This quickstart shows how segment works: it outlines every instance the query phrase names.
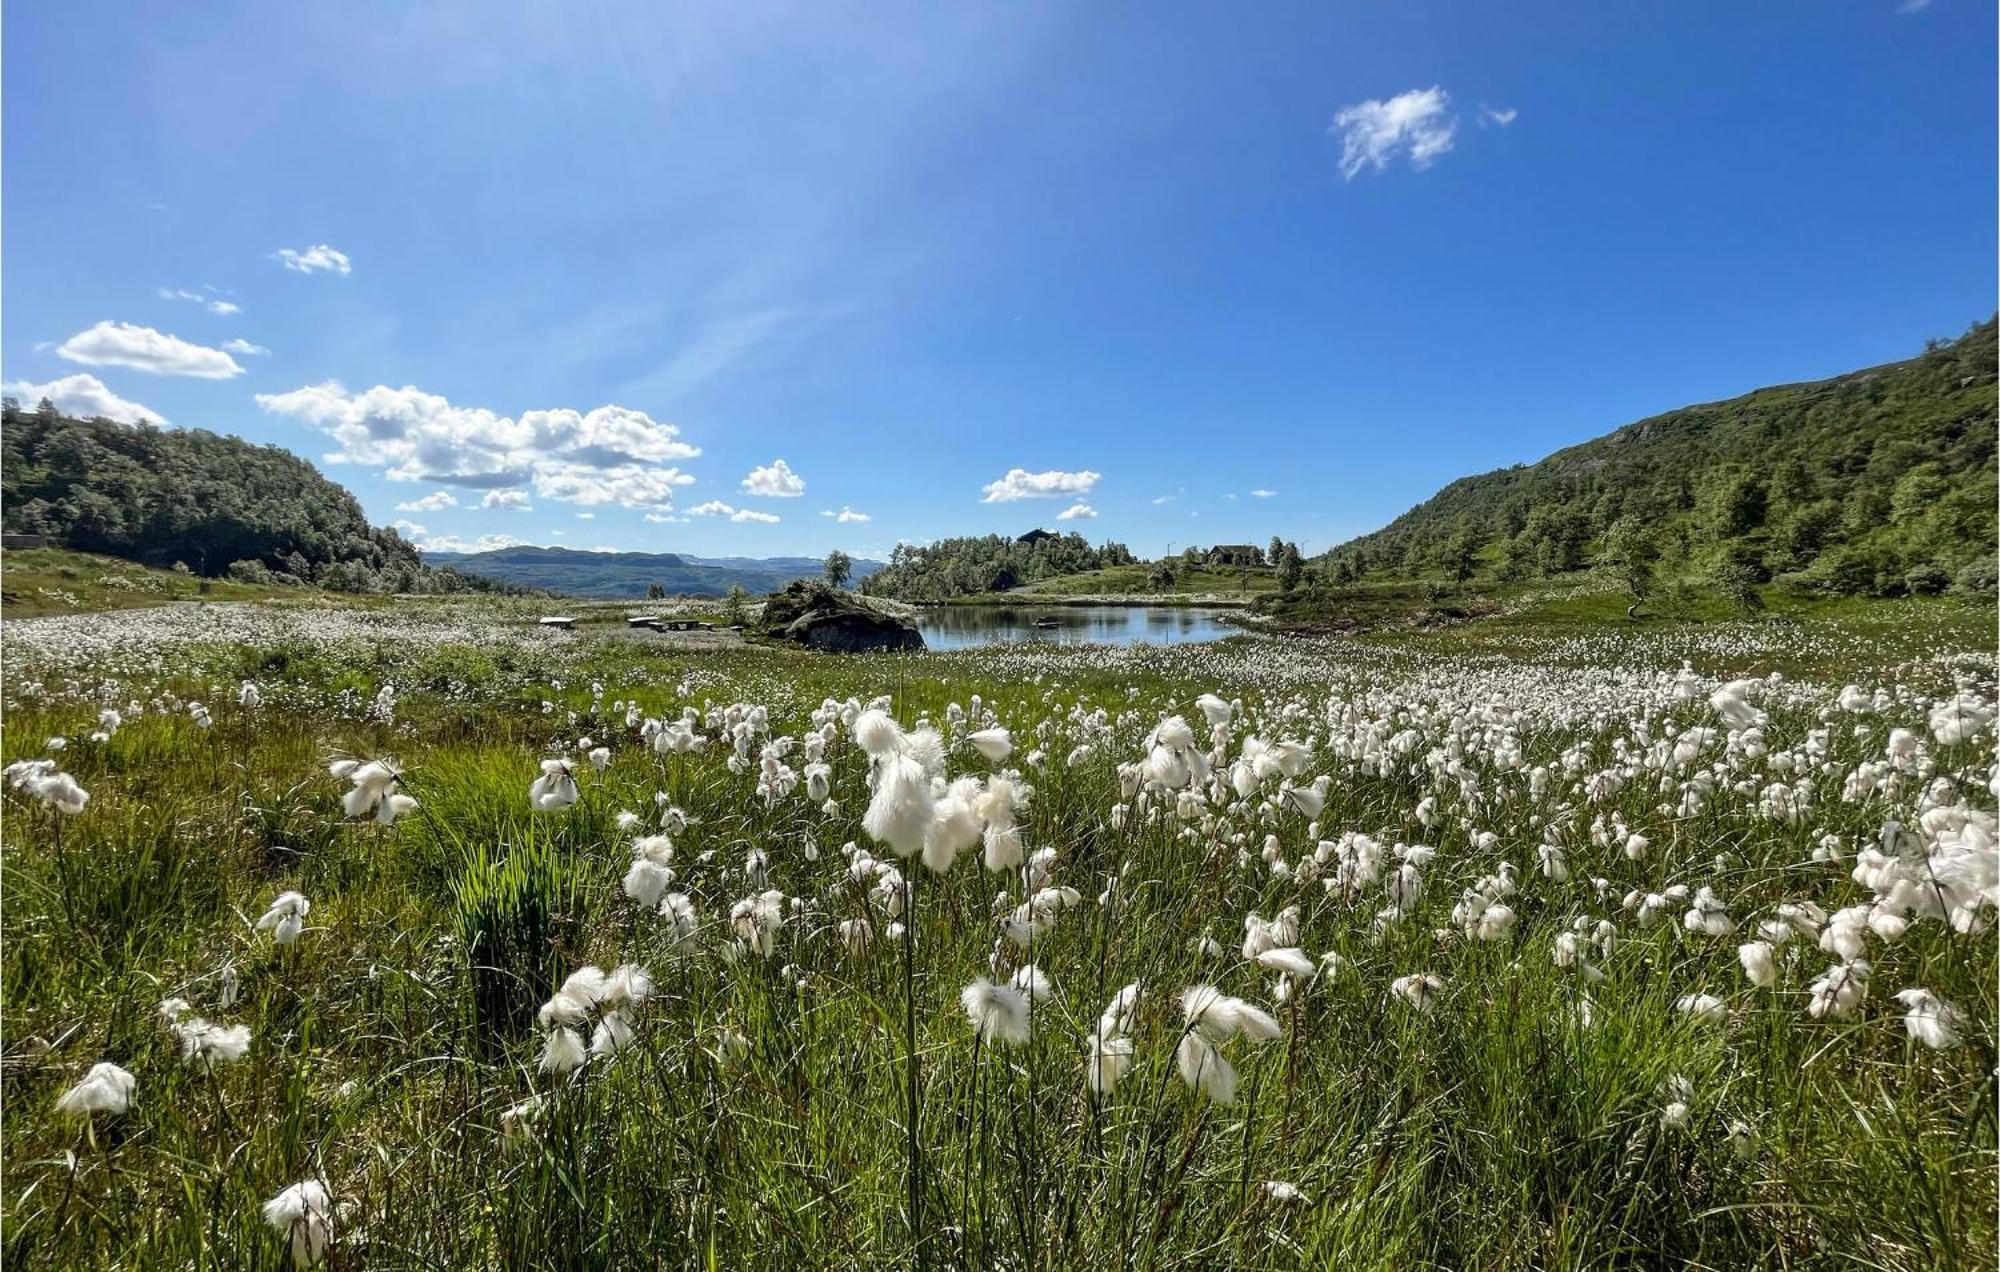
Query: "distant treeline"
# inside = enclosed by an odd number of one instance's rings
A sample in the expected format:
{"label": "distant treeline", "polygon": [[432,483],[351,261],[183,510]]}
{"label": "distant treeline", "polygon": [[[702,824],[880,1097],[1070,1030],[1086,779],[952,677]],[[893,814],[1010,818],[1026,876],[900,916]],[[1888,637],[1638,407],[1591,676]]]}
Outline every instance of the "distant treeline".
{"label": "distant treeline", "polygon": [[278,585],[313,585],[341,591],[415,591],[508,590],[486,579],[424,566],[415,548],[392,530],[372,527],[355,497],[300,458],[280,449],[200,430],[170,429],[64,417],[47,401],[27,411],[9,398],[0,416],[0,523],[7,532],[44,535],[53,543],[164,568],[182,567],[199,575]]}
{"label": "distant treeline", "polygon": [[1726,401],[1674,410],[1527,465],[1458,480],[1379,531],[1339,546],[1315,564],[1314,574],[1336,585],[1376,576],[1510,579],[1557,576],[1596,565],[1619,571],[1642,594],[1656,578],[1704,578],[1733,590],[1771,583],[1799,592],[1884,595],[1993,588],[1996,541],[1995,419],[1996,330],[1990,319],[1954,341],[1934,341],[1918,358],[1824,381],[1768,388]]}
{"label": "distant treeline", "polygon": [[994,535],[945,539],[926,546],[898,544],[887,566],[862,581],[862,592],[909,601],[932,601],[979,593],[1004,591],[1043,579],[1136,562],[1127,546],[1112,541],[1093,547],[1078,533],[1057,535],[1039,531],[1017,538]]}

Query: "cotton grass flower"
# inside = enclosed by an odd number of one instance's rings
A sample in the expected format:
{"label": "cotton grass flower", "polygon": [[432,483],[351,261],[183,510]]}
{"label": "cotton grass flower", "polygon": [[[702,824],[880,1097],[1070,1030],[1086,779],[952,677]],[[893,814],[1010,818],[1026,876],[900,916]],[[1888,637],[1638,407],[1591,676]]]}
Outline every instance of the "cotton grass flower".
{"label": "cotton grass flower", "polygon": [[1198,1031],[1190,1029],[1183,1034],[1177,1046],[1176,1055],[1177,1073],[1187,1086],[1202,1093],[1218,1104],[1227,1105],[1235,1101],[1237,1082],[1236,1071],[1213,1044]]}
{"label": "cotton grass flower", "polygon": [[247,1054],[251,1044],[251,1029],[246,1025],[223,1026],[212,1024],[200,1017],[174,1024],[173,1032],[179,1040],[183,1059],[192,1063],[214,1064],[241,1061]]}
{"label": "cotton grass flower", "polygon": [[967,740],[990,764],[999,764],[1005,761],[1013,751],[1014,745],[1010,731],[1003,727],[995,726],[969,734]]}
{"label": "cotton grass flower", "polygon": [[1898,991],[1893,997],[1907,1008],[1903,1021],[1907,1034],[1932,1050],[1946,1050],[1958,1046],[1961,1041],[1960,1032],[1964,1022],[1962,1013],[1927,989],[1916,987]]}
{"label": "cotton grass flower", "polygon": [[540,761],[541,776],[531,783],[528,794],[531,807],[537,811],[559,811],[574,805],[580,797],[580,791],[575,779],[573,763],[566,759],[556,758]]}
{"label": "cotton grass flower", "polygon": [[1391,994],[1405,1002],[1422,1014],[1429,1014],[1436,997],[1444,988],[1444,980],[1434,973],[1415,973],[1396,978],[1391,985]]}
{"label": "cotton grass flower", "polygon": [[1028,999],[1021,991],[1010,985],[997,984],[988,978],[978,978],[966,986],[960,993],[961,1006],[980,1039],[989,1045],[996,1042],[1009,1046],[1022,1045],[1030,1039],[1030,1021]]}
{"label": "cotton grass flower", "polygon": [[1757,988],[1770,988],[1776,984],[1778,977],[1775,955],[1775,948],[1769,941],[1757,941],[1743,944],[1738,947],[1738,958],[1747,979]]}
{"label": "cotton grass flower", "polygon": [[1676,1002],[1675,1007],[1681,1014],[1698,1023],[1707,1024],[1724,1024],[1728,1018],[1727,1005],[1719,998],[1711,994],[1699,993],[1680,997]]}
{"label": "cotton grass flower", "polygon": [[343,811],[349,819],[372,817],[380,824],[391,826],[398,818],[419,807],[415,799],[398,791],[403,771],[392,760],[382,759],[364,762],[344,758],[329,765],[329,773],[336,778],[348,780],[352,786],[343,798]]}
{"label": "cotton grass flower", "polygon": [[93,1065],[86,1075],[59,1098],[55,1106],[60,1112],[87,1117],[98,1112],[117,1116],[129,1110],[135,1086],[135,1078],[130,1072],[114,1063],[100,1062]]}
{"label": "cotton grass flower", "polygon": [[293,1267],[300,1268],[314,1266],[323,1258],[334,1237],[334,1213],[328,1192],[324,1184],[317,1180],[308,1180],[288,1186],[262,1205],[262,1215],[267,1225],[287,1240]]}
{"label": "cotton grass flower", "polygon": [[287,891],[280,894],[265,913],[255,922],[255,930],[272,932],[275,943],[280,946],[288,946],[296,942],[304,930],[304,918],[311,908],[311,903],[303,894],[296,891]]}
{"label": "cotton grass flower", "polygon": [[1134,1044],[1128,1037],[1108,1036],[1100,1032],[1091,1034],[1086,1040],[1086,1087],[1092,1095],[1102,1099],[1111,1095],[1120,1081],[1129,1073],[1133,1062]]}

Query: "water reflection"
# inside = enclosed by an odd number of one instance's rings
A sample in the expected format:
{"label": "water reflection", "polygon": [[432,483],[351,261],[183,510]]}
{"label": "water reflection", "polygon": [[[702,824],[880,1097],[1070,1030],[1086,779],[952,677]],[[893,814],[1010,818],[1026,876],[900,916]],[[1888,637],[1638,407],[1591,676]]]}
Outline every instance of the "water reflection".
{"label": "water reflection", "polygon": [[1128,645],[1143,641],[1155,644],[1177,644],[1217,640],[1241,630],[1223,621],[1228,610],[1188,607],[1140,606],[1042,607],[944,606],[922,610],[917,622],[928,647],[942,651],[1006,642],[1086,643]]}

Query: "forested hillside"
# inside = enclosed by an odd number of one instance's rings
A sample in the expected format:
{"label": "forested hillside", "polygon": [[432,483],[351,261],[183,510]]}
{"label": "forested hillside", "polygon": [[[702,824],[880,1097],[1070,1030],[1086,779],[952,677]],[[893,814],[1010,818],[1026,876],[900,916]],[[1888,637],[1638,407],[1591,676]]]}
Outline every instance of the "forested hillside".
{"label": "forested hillside", "polygon": [[1057,535],[1037,530],[1017,538],[995,535],[946,539],[927,545],[898,544],[888,565],[862,582],[862,592],[909,601],[932,601],[979,593],[1004,591],[1043,579],[1133,563],[1135,558],[1123,544],[1110,542],[1094,547],[1078,533]]}
{"label": "forested hillside", "polygon": [[372,527],[355,497],[300,458],[282,450],[200,430],[167,429],[64,417],[47,405],[23,410],[10,400],[0,421],[0,520],[8,532],[46,535],[55,544],[165,567],[184,566],[196,574],[250,582],[305,583],[348,591],[455,590],[484,582],[424,569],[416,549],[391,530]]}
{"label": "forested hillside", "polygon": [[1992,586],[1995,545],[1995,323],[1989,320],[1913,359],[1818,382],[1779,386],[1646,419],[1538,462],[1458,480],[1379,531],[1334,548],[1318,567],[1336,585],[1370,577],[1517,578],[1557,576],[1594,565],[1619,569],[1642,594],[1653,579],[1696,576],[1737,588],[1771,582],[1796,591],[1884,595]]}

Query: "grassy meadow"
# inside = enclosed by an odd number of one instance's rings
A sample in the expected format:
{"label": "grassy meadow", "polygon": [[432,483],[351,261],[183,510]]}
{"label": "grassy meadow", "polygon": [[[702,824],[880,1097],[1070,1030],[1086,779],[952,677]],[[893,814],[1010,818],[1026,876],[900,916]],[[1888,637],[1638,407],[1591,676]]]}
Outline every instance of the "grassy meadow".
{"label": "grassy meadow", "polygon": [[[4,1257],[11,1267],[1076,1267],[1994,1267],[1996,1234],[1993,614],[1942,603],[1874,603],[1761,621],[1592,623],[1559,611],[1435,631],[1123,650],[1039,645],[944,654],[827,657],[762,647],[691,653],[533,627],[518,604],[475,597],[369,606],[205,605],[7,622],[4,754],[4,804]],[[58,1107],[100,1062],[132,1075],[124,1109]]]}

